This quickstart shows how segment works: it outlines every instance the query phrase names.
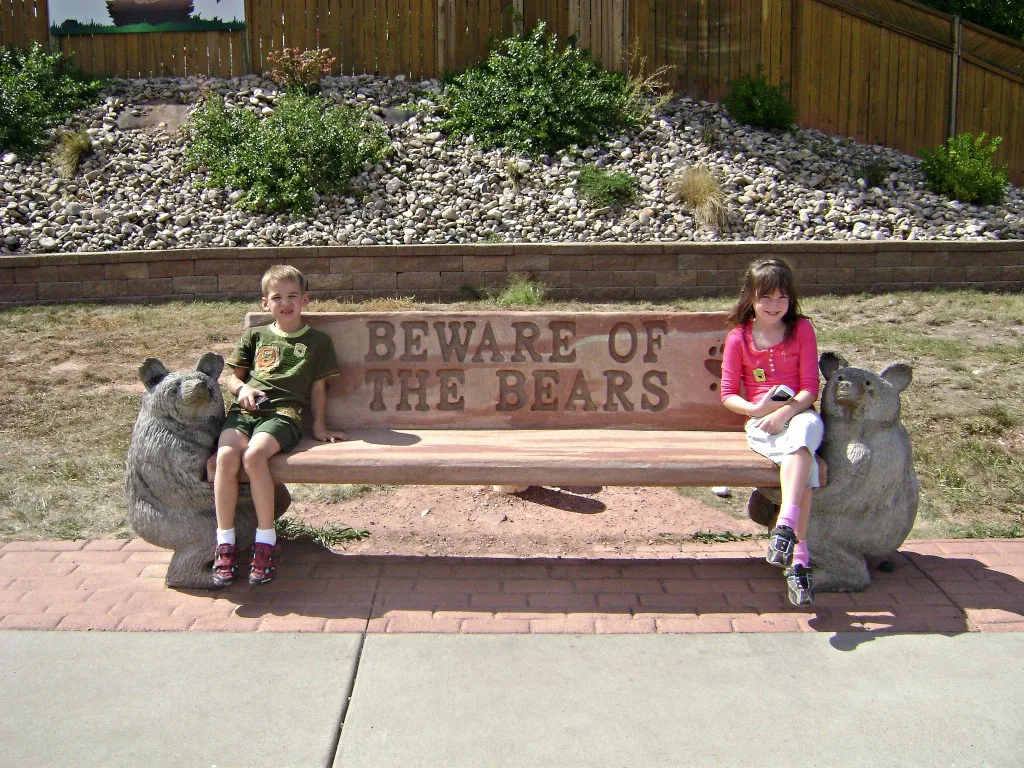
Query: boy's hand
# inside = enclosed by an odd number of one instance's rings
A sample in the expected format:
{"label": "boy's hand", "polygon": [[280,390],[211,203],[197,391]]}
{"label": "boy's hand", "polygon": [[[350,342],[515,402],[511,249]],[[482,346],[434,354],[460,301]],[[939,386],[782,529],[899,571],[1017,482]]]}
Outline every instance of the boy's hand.
{"label": "boy's hand", "polygon": [[253,412],[259,410],[256,399],[265,395],[265,393],[246,384],[243,384],[236,397],[237,402],[246,410]]}
{"label": "boy's hand", "polygon": [[347,441],[349,438],[345,432],[328,430],[325,428],[314,426],[312,431],[314,439],[321,442],[328,442],[332,443],[342,441]]}

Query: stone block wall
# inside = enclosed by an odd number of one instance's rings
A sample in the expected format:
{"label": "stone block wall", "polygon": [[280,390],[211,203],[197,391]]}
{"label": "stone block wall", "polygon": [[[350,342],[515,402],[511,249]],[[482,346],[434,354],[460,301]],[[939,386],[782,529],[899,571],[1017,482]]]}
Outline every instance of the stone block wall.
{"label": "stone block wall", "polygon": [[992,291],[1024,290],[1024,241],[953,241],[885,242],[799,242],[613,244],[609,243],[472,245],[290,247],[86,253],[0,257],[0,307],[63,302],[143,302],[172,300],[259,299],[259,278],[272,263],[291,263],[308,275],[312,297],[349,301],[398,296],[441,302],[465,295],[467,287],[482,291],[502,288],[513,274],[525,274],[546,285],[553,297],[594,301],[651,301],[735,295],[749,262],[759,257],[783,257],[794,267],[803,295],[964,288]]}

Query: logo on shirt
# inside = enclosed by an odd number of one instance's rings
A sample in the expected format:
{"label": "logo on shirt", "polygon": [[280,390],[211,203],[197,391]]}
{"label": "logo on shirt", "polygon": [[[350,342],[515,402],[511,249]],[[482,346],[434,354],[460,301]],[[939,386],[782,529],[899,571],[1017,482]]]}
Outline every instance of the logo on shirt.
{"label": "logo on shirt", "polygon": [[764,383],[766,380],[766,375],[764,369],[760,368],[755,368],[752,373],[754,378],[756,382],[760,383]]}
{"label": "logo on shirt", "polygon": [[307,349],[306,344],[299,343],[294,346],[294,352],[297,357],[302,358],[305,356]]}
{"label": "logo on shirt", "polygon": [[276,346],[268,345],[262,345],[256,350],[254,362],[256,371],[271,371],[280,363],[280,352]]}

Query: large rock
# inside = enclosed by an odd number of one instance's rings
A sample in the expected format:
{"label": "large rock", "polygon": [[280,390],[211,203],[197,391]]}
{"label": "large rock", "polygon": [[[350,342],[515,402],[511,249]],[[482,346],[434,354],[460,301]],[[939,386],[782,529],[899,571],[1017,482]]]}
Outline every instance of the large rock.
{"label": "large rock", "polygon": [[[128,516],[133,529],[146,541],[174,551],[166,576],[166,584],[171,587],[214,589],[211,572],[215,543],[216,521],[213,486],[206,479],[206,464],[216,447],[225,416],[223,399],[217,379],[225,365],[221,355],[206,353],[200,360],[195,370],[172,373],[157,359],[149,358],[140,366],[140,377],[146,388],[139,415],[135,423],[127,456],[125,485]],[[255,510],[246,485],[240,488],[236,520],[237,543],[240,549],[249,548],[254,540],[256,524]],[[281,516],[290,504],[290,495],[282,484],[275,487],[275,516]]]}
{"label": "large rock", "polygon": [[[828,466],[826,486],[814,492],[808,539],[814,571],[814,589],[827,592],[863,590],[871,582],[865,556],[884,556],[895,552],[909,534],[916,518],[919,500],[919,486],[913,463],[910,438],[900,419],[900,393],[911,383],[912,369],[906,363],[894,363],[878,374],[851,366],[839,353],[825,352],[818,362],[826,383],[821,397],[821,414],[825,424],[825,435],[819,454]],[[756,489],[748,502],[748,515],[760,524],[773,525],[779,499],[778,489]]]}

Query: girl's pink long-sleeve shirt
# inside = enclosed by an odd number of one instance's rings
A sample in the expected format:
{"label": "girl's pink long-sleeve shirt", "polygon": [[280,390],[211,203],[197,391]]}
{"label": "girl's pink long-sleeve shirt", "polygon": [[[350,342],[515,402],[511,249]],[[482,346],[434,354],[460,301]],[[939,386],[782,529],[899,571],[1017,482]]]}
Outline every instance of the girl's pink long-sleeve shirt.
{"label": "girl's pink long-sleeve shirt", "polygon": [[774,385],[785,384],[797,392],[804,390],[811,392],[817,398],[819,390],[818,355],[816,337],[813,327],[809,320],[801,317],[797,321],[794,332],[777,345],[764,350],[758,350],[754,346],[750,322],[732,329],[726,339],[723,354],[721,396],[723,400],[732,395],[742,394],[748,402],[756,402]]}

